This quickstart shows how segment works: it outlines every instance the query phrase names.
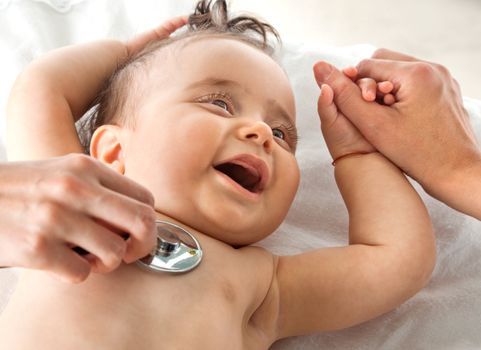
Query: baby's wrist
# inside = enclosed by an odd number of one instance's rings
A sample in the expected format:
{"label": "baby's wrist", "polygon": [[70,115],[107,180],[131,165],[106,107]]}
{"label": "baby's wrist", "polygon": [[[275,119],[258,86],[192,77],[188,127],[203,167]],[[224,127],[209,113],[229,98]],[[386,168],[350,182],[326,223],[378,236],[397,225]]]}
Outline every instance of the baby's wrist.
{"label": "baby's wrist", "polygon": [[381,169],[396,167],[392,162],[379,152],[375,151],[367,153],[354,153],[338,159],[334,167],[336,179],[339,176],[347,176],[349,177],[354,176],[358,177],[370,174],[375,173]]}
{"label": "baby's wrist", "polygon": [[351,158],[357,158],[365,156],[371,154],[378,154],[380,153],[375,151],[373,152],[363,152],[359,151],[361,152],[352,152],[344,154],[333,159],[332,163],[330,163],[334,166],[335,166],[340,162],[343,160]]}

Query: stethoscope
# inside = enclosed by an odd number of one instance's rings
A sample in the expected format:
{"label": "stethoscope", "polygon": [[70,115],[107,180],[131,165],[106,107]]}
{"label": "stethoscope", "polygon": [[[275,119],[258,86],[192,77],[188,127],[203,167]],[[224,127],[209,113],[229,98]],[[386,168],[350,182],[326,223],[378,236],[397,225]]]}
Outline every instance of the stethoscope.
{"label": "stethoscope", "polygon": [[147,256],[137,261],[137,264],[143,268],[151,271],[177,273],[184,273],[192,270],[200,264],[203,254],[200,244],[196,238],[189,232],[183,228],[175,224],[166,221],[156,220],[157,238],[157,244],[153,251]]}

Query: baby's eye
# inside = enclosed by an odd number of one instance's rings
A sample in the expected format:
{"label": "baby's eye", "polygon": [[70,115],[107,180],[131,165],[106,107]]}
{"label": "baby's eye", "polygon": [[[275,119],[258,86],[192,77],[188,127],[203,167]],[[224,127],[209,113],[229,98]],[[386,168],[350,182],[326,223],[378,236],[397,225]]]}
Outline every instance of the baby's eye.
{"label": "baby's eye", "polygon": [[283,125],[276,125],[272,127],[272,131],[273,137],[275,137],[277,142],[283,147],[294,153],[295,151],[298,139],[297,131],[294,125],[290,124]]}
{"label": "baby's eye", "polygon": [[216,93],[212,93],[201,97],[196,100],[197,102],[210,104],[220,108],[232,115],[233,113],[234,115],[234,105],[231,95],[226,92],[218,92]]}
{"label": "baby's eye", "polygon": [[227,111],[229,111],[229,106],[226,101],[219,99],[214,99],[213,101],[212,99],[212,104],[213,104]]}
{"label": "baby's eye", "polygon": [[273,136],[283,140],[285,139],[285,135],[283,131],[277,128],[273,128],[275,129],[272,129]]}

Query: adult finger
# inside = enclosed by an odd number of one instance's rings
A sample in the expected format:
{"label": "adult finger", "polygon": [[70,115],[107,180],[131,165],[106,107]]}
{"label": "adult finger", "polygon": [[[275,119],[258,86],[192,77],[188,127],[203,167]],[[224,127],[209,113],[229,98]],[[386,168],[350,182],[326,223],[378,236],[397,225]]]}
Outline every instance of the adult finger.
{"label": "adult finger", "polygon": [[2,254],[2,259],[5,258],[7,263],[6,266],[19,267],[41,270],[50,272],[60,279],[72,283],[78,283],[86,279],[91,271],[91,266],[85,259],[74,252],[63,242],[59,242],[51,237],[47,239],[37,236],[25,237],[25,227],[17,223],[17,225],[9,225],[9,233],[13,239],[2,241],[2,246],[0,250]]}
{"label": "adult finger", "polygon": [[79,283],[87,279],[91,271],[91,265],[86,259],[77,254],[65,245],[60,245],[55,247],[55,250],[50,255],[56,258],[54,262],[48,267],[48,271],[61,280],[65,282],[74,283]]}
{"label": "adult finger", "polygon": [[[124,195],[131,198],[135,199],[152,207],[154,206],[154,198],[150,192],[143,186],[111,169],[97,160],[89,156],[76,154],[68,156],[67,163],[68,161],[67,167],[75,172],[75,174],[85,174],[93,178],[97,179],[100,184],[113,191]],[[58,179],[58,185],[61,187],[66,187],[67,190],[74,190],[78,183],[74,178],[68,177]]]}
{"label": "adult finger", "polygon": [[[357,85],[336,68],[326,62],[320,61],[314,67],[314,72],[316,80],[319,86],[326,84],[330,86],[334,92],[334,100],[337,107],[361,132],[376,148],[376,145],[372,142],[376,139],[373,134],[380,132],[380,127],[385,124],[385,119],[393,116],[392,108],[380,105],[376,103],[368,102],[364,101],[361,95],[361,92]],[[388,79],[379,79],[382,80],[390,80]]]}
{"label": "adult finger", "polygon": [[420,61],[420,60],[412,56],[411,56],[398,52],[383,48],[380,48],[375,51],[371,57],[373,59],[380,59],[389,60],[402,61],[411,62],[416,61]]}
{"label": "adult finger", "polygon": [[117,234],[111,231],[95,221],[91,218],[81,214],[70,214],[70,220],[66,220],[68,229],[68,237],[61,236],[56,238],[61,242],[67,241],[72,246],[81,248],[96,257],[95,272],[108,272],[112,271],[118,267],[122,261],[126,252],[127,245],[123,238]]}
{"label": "adult finger", "polygon": [[[39,183],[35,191],[45,193],[45,200],[50,200],[74,211],[84,213],[109,224],[130,235],[124,261],[131,262],[148,254],[156,243],[155,222],[156,215],[153,206],[153,199],[145,200],[143,195],[136,193],[135,189],[139,189],[140,185],[129,183],[131,181],[100,164],[98,167],[88,167],[82,170],[70,167],[74,171],[87,177],[87,179],[70,175],[51,178]],[[128,188],[132,184],[131,191],[126,191],[122,187],[122,183]],[[130,197],[121,193],[116,190],[129,194]],[[139,199],[145,201],[140,203]]]}
{"label": "adult finger", "polygon": [[109,224],[129,234],[129,238],[127,242],[127,250],[124,256],[124,262],[130,263],[148,254],[156,244],[156,238],[155,221],[156,217],[154,209],[147,205],[138,202],[130,198],[104,188],[100,187],[90,193],[85,195],[85,206],[79,210],[84,212]]}

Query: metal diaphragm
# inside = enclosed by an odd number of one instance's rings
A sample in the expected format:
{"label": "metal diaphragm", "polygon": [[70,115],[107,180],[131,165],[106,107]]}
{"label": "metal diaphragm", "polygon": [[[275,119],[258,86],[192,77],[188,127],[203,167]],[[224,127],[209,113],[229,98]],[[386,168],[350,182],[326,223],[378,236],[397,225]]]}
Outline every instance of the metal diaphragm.
{"label": "metal diaphragm", "polygon": [[157,236],[157,244],[154,250],[147,256],[137,261],[140,266],[146,269],[153,271],[176,273],[182,273],[190,271],[199,265],[202,259],[203,253],[198,241],[191,233],[179,226],[166,221],[156,220]]}

